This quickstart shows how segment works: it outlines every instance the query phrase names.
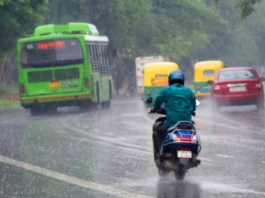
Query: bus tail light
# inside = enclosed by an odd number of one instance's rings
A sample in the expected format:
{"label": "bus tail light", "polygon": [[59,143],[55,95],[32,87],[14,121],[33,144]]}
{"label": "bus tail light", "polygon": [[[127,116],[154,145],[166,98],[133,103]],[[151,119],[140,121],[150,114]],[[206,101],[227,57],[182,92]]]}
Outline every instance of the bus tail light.
{"label": "bus tail light", "polygon": [[86,78],[85,81],[85,88],[88,89],[89,89],[89,79]]}
{"label": "bus tail light", "polygon": [[24,84],[20,84],[19,87],[20,94],[24,94],[25,93],[25,89]]}

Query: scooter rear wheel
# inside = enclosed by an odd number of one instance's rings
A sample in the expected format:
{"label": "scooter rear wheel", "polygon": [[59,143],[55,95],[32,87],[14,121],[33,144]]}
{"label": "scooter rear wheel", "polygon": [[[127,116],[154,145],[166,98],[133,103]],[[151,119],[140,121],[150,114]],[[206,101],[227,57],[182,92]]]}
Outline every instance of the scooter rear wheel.
{"label": "scooter rear wheel", "polygon": [[169,171],[163,168],[158,168],[158,172],[160,177],[164,177],[168,175]]}
{"label": "scooter rear wheel", "polygon": [[179,169],[175,172],[175,178],[178,180],[183,180],[185,178],[186,172],[186,167],[184,165],[180,165]]}

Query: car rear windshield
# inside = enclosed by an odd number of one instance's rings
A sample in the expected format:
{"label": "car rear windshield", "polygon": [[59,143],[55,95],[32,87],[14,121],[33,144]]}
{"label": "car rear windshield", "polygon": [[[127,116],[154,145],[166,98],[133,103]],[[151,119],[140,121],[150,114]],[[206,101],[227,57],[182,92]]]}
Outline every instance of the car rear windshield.
{"label": "car rear windshield", "polygon": [[38,41],[23,43],[21,53],[21,63],[23,68],[29,68],[59,66],[64,66],[74,64],[83,63],[83,56],[82,49],[80,43],[77,39],[57,39],[55,40],[48,40]]}
{"label": "car rear windshield", "polygon": [[252,71],[254,70],[248,69],[244,69],[240,70],[238,69],[236,70],[230,70],[220,71],[218,78],[218,80],[229,80],[246,79],[256,79],[256,76],[254,72]]}

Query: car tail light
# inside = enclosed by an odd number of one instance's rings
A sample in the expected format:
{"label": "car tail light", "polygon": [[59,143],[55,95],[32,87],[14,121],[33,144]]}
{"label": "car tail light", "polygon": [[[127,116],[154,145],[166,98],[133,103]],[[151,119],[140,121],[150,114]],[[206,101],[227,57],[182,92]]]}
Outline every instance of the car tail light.
{"label": "car tail light", "polygon": [[257,88],[261,88],[262,86],[262,84],[260,83],[256,83],[255,87]]}
{"label": "car tail light", "polygon": [[214,86],[214,90],[220,90],[221,89],[219,85],[215,85],[217,86]]}
{"label": "car tail light", "polygon": [[20,84],[19,87],[20,94],[24,94],[25,93],[25,89],[24,84]]}
{"label": "car tail light", "polygon": [[85,81],[85,88],[88,89],[89,89],[89,79],[86,78]]}

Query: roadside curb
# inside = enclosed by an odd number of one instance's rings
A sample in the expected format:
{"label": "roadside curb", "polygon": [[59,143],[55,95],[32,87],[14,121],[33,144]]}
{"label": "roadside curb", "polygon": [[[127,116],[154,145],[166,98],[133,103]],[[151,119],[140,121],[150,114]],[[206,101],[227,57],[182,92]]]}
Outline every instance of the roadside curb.
{"label": "roadside curb", "polygon": [[19,101],[19,94],[0,94],[0,99],[14,101]]}

